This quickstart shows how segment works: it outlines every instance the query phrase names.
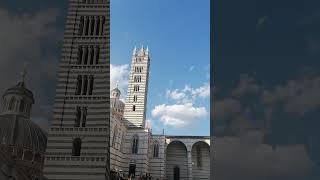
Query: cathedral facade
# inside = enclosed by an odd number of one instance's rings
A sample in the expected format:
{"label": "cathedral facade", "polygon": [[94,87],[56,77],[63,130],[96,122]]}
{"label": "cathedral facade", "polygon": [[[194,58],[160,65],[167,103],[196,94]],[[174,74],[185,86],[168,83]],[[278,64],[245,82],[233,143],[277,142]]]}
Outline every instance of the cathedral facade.
{"label": "cathedral facade", "polygon": [[142,48],[138,50],[134,48],[132,56],[131,69],[128,86],[126,102],[120,100],[121,91],[117,88],[112,90],[110,104],[111,108],[110,127],[110,156],[111,170],[122,174],[126,177],[130,176],[134,177],[149,176],[153,179],[175,179],[187,180],[198,179],[210,179],[210,137],[196,136],[169,136],[162,134],[160,135],[152,134],[151,128],[146,126],[146,108],[149,76],[150,60],[150,53],[148,48]]}

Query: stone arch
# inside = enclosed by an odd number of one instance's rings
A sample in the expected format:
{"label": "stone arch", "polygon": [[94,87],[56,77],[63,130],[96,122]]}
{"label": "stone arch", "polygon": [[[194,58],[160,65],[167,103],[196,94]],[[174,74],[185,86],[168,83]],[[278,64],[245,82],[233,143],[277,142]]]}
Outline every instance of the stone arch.
{"label": "stone arch", "polygon": [[196,141],[192,146],[192,151],[191,149],[192,157],[192,175],[194,180],[201,179],[207,179],[209,180],[210,174],[210,146],[207,142],[203,141]]}
{"label": "stone arch", "polygon": [[173,140],[175,141],[170,142],[167,147],[166,150],[166,178],[169,179],[174,179],[174,169],[178,167],[179,169],[179,178],[180,180],[184,180],[188,179],[188,166],[187,153],[187,149],[186,145],[182,142],[178,140]]}

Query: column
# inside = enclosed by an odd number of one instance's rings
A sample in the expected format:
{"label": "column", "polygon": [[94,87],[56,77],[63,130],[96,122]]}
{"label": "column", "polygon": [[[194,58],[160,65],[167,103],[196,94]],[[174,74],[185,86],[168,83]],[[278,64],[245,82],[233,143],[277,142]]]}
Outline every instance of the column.
{"label": "column", "polygon": [[90,65],[93,65],[94,64],[94,60],[95,60],[94,58],[95,54],[94,56],[95,50],[94,52],[95,47],[93,46],[91,46],[90,49]]}
{"label": "column", "polygon": [[87,47],[85,46],[80,47],[82,48],[82,55],[80,63],[82,66],[84,63],[84,59],[85,61],[87,51]]}
{"label": "column", "polygon": [[85,31],[84,34],[87,36],[89,33],[90,19],[91,18],[87,17],[85,19],[85,29],[84,27]]}
{"label": "column", "polygon": [[83,95],[84,90],[84,86],[85,82],[84,83],[85,80],[84,75],[81,75],[82,82],[81,87],[80,95]]}
{"label": "column", "polygon": [[93,49],[94,56],[93,57],[93,65],[96,65],[97,64],[96,60],[97,56],[97,46],[94,46]]}
{"label": "column", "polygon": [[188,168],[188,180],[192,180],[192,152],[193,151],[189,150],[187,152]]}

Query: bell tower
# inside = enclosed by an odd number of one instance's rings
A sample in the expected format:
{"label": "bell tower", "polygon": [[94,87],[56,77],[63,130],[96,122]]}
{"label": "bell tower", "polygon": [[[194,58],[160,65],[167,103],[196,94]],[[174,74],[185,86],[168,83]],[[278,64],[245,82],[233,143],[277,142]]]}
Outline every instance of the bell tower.
{"label": "bell tower", "polygon": [[109,137],[110,131],[110,78],[109,74],[110,70],[110,31],[109,27],[110,13],[110,0],[69,0],[69,7],[65,31],[64,43],[57,76],[56,94],[53,113],[53,119],[48,135],[48,139],[44,169],[44,175],[50,180],[108,180],[110,175]]}
{"label": "bell tower", "polygon": [[149,49],[142,46],[140,50],[135,47],[133,51],[132,57],[131,70],[129,79],[128,88],[127,98],[125,104],[124,118],[129,128],[130,127],[140,127],[145,128],[146,120],[146,112],[147,98],[148,84],[149,74],[150,58]]}

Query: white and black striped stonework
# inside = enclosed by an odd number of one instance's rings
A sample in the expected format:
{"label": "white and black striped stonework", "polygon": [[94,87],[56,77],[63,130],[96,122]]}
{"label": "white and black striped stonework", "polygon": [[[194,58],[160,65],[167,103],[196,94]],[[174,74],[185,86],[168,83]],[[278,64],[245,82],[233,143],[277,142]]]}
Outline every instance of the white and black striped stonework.
{"label": "white and black striped stonework", "polygon": [[109,178],[109,154],[110,94],[110,65],[110,30],[109,25],[110,19],[110,4],[109,0],[69,0],[69,7],[65,31],[63,48],[58,70],[57,77],[56,94],[54,106],[54,117],[49,131],[44,170],[44,175],[50,180],[104,180]]}
{"label": "white and black striped stonework", "polygon": [[143,128],[145,127],[146,111],[147,98],[148,88],[149,70],[150,62],[149,50],[142,47],[140,50],[134,49],[133,53],[132,58],[131,70],[128,85],[128,91],[126,101],[125,103],[124,118],[128,127],[136,127]]}

